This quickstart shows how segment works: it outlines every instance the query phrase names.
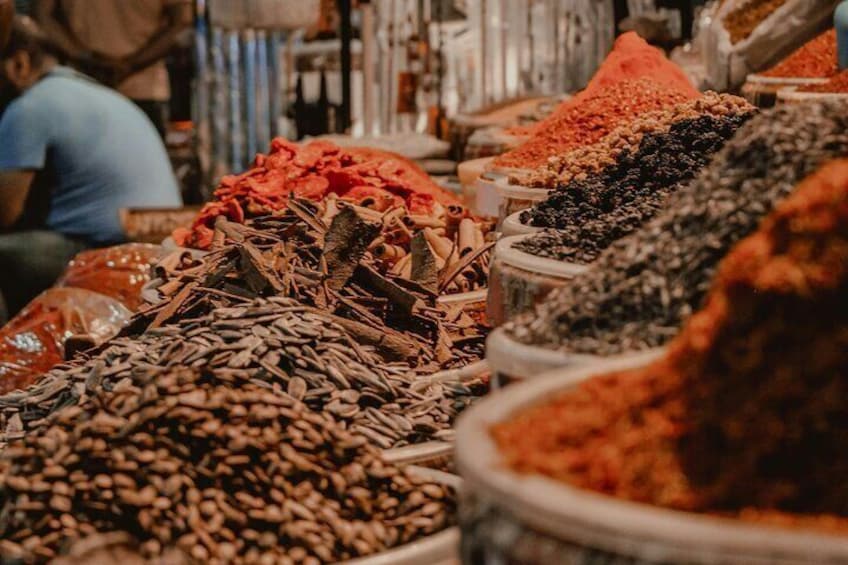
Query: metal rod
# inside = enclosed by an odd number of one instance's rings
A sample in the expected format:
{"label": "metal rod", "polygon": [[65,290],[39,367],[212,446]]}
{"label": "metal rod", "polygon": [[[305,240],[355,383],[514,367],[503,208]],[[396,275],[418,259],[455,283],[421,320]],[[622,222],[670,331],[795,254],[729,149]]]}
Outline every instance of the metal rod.
{"label": "metal rod", "polygon": [[375,102],[374,98],[375,78],[375,58],[376,40],[374,16],[374,6],[369,2],[365,2],[361,4],[362,24],[363,68],[363,98],[364,110],[363,114],[364,128],[364,135],[369,136],[374,135],[374,110]]}
{"label": "metal rod", "polygon": [[351,0],[338,0],[338,4],[341,21],[340,25],[341,49],[342,94],[341,121],[343,131],[349,131],[351,124],[351,84],[352,64],[351,47],[352,35],[351,12]]}

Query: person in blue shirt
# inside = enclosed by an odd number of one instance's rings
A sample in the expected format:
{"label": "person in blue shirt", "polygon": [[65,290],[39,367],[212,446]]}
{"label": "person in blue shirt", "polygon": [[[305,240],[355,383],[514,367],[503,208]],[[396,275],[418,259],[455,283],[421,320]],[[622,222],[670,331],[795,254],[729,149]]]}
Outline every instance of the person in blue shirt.
{"label": "person in blue shirt", "polygon": [[68,68],[59,66],[44,36],[33,21],[23,16],[16,16],[7,46],[0,53],[0,82],[15,95],[0,119],[0,296],[5,299],[9,314],[13,314],[41,291],[52,285],[73,255],[84,249],[122,243],[125,239],[119,217],[121,208],[181,206],[180,192],[165,149],[156,129],[142,111],[121,95]]}

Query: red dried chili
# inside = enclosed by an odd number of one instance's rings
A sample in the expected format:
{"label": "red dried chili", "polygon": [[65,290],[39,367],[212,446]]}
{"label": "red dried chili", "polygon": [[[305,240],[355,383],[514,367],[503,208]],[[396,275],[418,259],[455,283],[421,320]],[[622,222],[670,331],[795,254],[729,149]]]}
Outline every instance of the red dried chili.
{"label": "red dried chili", "polygon": [[174,237],[178,244],[205,250],[211,245],[215,219],[222,215],[233,221],[243,222],[245,218],[268,214],[285,208],[291,195],[318,201],[331,192],[358,203],[366,200],[385,203],[403,203],[414,213],[426,213],[431,211],[435,203],[447,205],[458,203],[455,196],[438,186],[419,168],[407,160],[390,153],[372,149],[343,149],[330,142],[320,141],[299,145],[280,139],[274,139],[269,155],[258,155],[252,169],[242,174],[224,177],[215,193],[215,200],[204,207],[190,229],[176,230]]}
{"label": "red dried chili", "polygon": [[594,378],[549,403],[524,412],[491,430],[508,465],[520,472],[539,473],[581,487],[627,499],[680,509],[734,515],[744,519],[848,531],[848,490],[843,479],[848,471],[844,425],[848,418],[848,204],[848,159],[827,165],[807,180],[767,219],[757,233],[744,240],[724,259],[705,308],[692,317],[665,357],[646,368]]}
{"label": "red dried chili", "polygon": [[836,48],[836,34],[833,28],[805,44],[772,68],[761,73],[762,76],[777,78],[827,78],[838,72]]}
{"label": "red dried chili", "polygon": [[694,89],[685,89],[648,78],[619,81],[591,96],[582,98],[578,103],[562,109],[546,121],[546,125],[524,144],[496,159],[495,164],[499,166],[528,169],[536,168],[544,164],[549,157],[563,154],[573,149],[595,143],[618,126],[648,112],[660,110],[700,96]]}

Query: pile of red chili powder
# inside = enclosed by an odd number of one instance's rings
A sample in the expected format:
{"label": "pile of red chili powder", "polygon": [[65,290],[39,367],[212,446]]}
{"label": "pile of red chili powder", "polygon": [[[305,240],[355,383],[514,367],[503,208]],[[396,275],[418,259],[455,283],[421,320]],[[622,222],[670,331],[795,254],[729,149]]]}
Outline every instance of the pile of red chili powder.
{"label": "pile of red chili powder", "polygon": [[581,487],[626,499],[690,511],[709,512],[774,523],[848,531],[848,454],[848,402],[848,236],[848,159],[830,163],[801,184],[750,237],[742,241],[723,261],[705,308],[692,317],[665,357],[646,368],[593,378],[549,403],[526,411],[491,430],[509,466],[522,473],[538,473]]}
{"label": "pile of red chili powder", "polygon": [[798,49],[772,68],[761,73],[761,76],[776,78],[827,78],[833,76],[838,70],[836,47],[836,36],[834,28],[821,34]]}
{"label": "pile of red chili powder", "polygon": [[515,134],[531,135],[529,140],[515,149],[496,158],[494,162],[495,166],[532,169],[544,164],[548,158],[597,141],[616,127],[646,112],[662,109],[674,104],[698,97],[699,93],[691,84],[681,69],[669,61],[661,51],[649,45],[635,33],[631,32],[621,36],[616,42],[613,49],[586,88],[574,97],[564,102],[546,119],[527,131],[510,131]]}
{"label": "pile of red chili powder", "polygon": [[422,171],[411,162],[388,153],[370,149],[343,149],[330,142],[316,141],[301,145],[275,138],[268,155],[258,155],[252,169],[242,174],[224,177],[215,193],[215,199],[203,207],[190,229],[175,230],[174,238],[178,245],[206,250],[211,245],[216,217],[224,216],[233,221],[242,222],[247,218],[265,215],[284,209],[291,196],[319,201],[332,192],[349,201],[382,211],[395,206],[405,205],[410,212],[424,214],[431,212],[436,203],[447,205],[458,203],[453,195],[437,185]]}

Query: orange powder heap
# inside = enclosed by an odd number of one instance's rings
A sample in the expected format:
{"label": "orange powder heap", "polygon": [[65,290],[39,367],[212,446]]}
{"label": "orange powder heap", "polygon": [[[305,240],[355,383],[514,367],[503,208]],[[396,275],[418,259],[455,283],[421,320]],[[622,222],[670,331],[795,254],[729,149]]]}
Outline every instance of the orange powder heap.
{"label": "orange powder heap", "polygon": [[[551,138],[566,138],[580,133],[569,130],[560,131],[556,128],[567,127],[568,121],[562,118],[571,115],[583,104],[622,82],[648,77],[657,84],[665,86],[668,91],[684,95],[678,101],[696,98],[699,94],[682,70],[667,59],[660,50],[651,46],[634,32],[627,32],[617,39],[612,50],[585,89],[575,96],[559,105],[549,117],[535,125],[514,128],[508,132],[513,135],[532,136],[526,144],[496,159],[495,165],[522,168],[534,168],[544,163],[547,157],[552,156],[581,145],[562,148],[557,144],[545,152],[543,148],[551,143]],[[533,149],[525,150],[527,145],[532,145]],[[545,154],[540,156],[533,153]]]}
{"label": "orange powder heap", "polygon": [[540,130],[527,142],[495,160],[495,165],[526,169],[536,168],[545,164],[550,157],[567,153],[574,149],[595,143],[617,127],[648,112],[661,110],[697,97],[697,92],[676,88],[666,83],[658,82],[651,78],[626,79],[600,90],[592,96],[583,98],[581,102],[559,112],[549,120],[545,128]]}
{"label": "orange powder heap", "polygon": [[827,78],[837,73],[838,69],[836,49],[836,34],[833,28],[805,44],[775,66],[761,74],[762,76],[778,78]]}

